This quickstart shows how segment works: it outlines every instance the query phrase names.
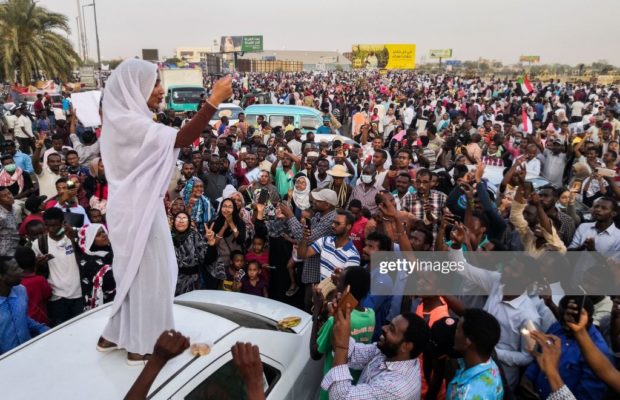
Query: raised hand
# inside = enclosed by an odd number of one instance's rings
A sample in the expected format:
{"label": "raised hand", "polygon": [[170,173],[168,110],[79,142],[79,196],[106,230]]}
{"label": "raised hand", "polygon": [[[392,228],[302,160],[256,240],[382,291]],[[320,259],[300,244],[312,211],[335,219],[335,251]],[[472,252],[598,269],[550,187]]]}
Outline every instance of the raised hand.
{"label": "raised hand", "polygon": [[167,330],[162,333],[158,339],[155,345],[152,357],[165,363],[166,362],[180,354],[190,346],[189,339],[178,332],[174,330]]}
{"label": "raised hand", "polygon": [[205,240],[206,238],[208,244],[211,246],[215,244],[215,233],[213,229],[214,227],[214,221],[209,227],[207,223],[204,224],[205,230]]}
{"label": "raised hand", "polygon": [[214,83],[213,88],[209,101],[212,105],[216,107],[220,104],[224,102],[231,97],[233,93],[232,86],[232,79],[229,75],[220,79]]}

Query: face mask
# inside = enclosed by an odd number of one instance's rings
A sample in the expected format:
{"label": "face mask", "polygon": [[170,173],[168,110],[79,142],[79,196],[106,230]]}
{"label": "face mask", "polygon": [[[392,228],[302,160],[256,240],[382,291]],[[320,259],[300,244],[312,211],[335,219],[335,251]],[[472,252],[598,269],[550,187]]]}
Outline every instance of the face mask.
{"label": "face mask", "polygon": [[5,169],[7,173],[12,174],[16,171],[16,164],[12,163],[14,164],[9,164],[4,166],[4,170]]}
{"label": "face mask", "polygon": [[373,176],[372,175],[368,175],[362,174],[360,177],[361,181],[366,184],[370,184],[372,182],[373,178]]}

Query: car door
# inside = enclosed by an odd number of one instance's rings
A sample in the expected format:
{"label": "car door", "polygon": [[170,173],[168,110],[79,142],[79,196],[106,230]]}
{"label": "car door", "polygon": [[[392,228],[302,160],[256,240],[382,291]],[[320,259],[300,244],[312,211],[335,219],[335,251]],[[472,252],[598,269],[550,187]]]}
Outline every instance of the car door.
{"label": "car door", "polygon": [[[230,400],[242,400],[247,399],[247,395],[243,381],[237,369],[234,365],[231,352],[227,352],[213,362],[190,380],[174,394],[171,398],[177,400],[202,400],[207,399]],[[287,391],[284,387],[280,388],[283,368],[278,363],[262,354],[261,359],[263,363],[263,384],[267,399],[285,399],[289,398]]]}

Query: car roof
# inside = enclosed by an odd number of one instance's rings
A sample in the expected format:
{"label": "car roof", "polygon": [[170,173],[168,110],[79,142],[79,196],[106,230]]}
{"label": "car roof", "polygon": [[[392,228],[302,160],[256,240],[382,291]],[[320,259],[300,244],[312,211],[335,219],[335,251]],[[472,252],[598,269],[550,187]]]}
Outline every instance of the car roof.
{"label": "car roof", "polygon": [[[95,345],[108,320],[111,308],[107,306],[84,315],[42,335],[0,358],[0,374],[5,382],[26,382],[29,377],[36,377],[37,383],[26,390],[23,385],[4,385],[2,397],[7,399],[34,398],[75,398],[76,387],[62,383],[61,375],[71,373],[71,381],[79,382],[80,398],[122,399],[141,371],[141,368],[131,367],[126,364],[126,351],[116,351],[104,353],[96,351]],[[174,309],[176,328],[184,334],[197,337],[191,341],[204,342],[214,342],[238,328],[238,325],[227,320],[195,309],[175,304]],[[188,351],[170,361],[158,376],[152,388],[157,388],[193,358]]]}
{"label": "car roof", "polygon": [[258,105],[254,105],[248,106],[245,110],[246,115],[253,114],[251,115],[272,114],[293,114],[310,115],[314,116],[321,117],[321,113],[317,110],[312,108],[303,106],[285,105],[273,105],[262,104]]}
{"label": "car roof", "polygon": [[218,105],[218,110],[223,109],[241,109],[243,108],[238,105],[233,103],[222,103]]}
{"label": "car roof", "polygon": [[[143,368],[127,366],[125,351],[96,352],[95,345],[109,318],[111,308],[109,304],[86,313],[37,337],[17,348],[0,356],[0,374],[5,382],[12,382],[17,384],[4,385],[2,398],[15,399],[49,398],[60,399],[80,398],[97,399],[112,399],[123,398]],[[197,291],[177,298],[173,307],[175,329],[190,337],[190,343],[201,342],[214,344],[212,351],[214,357],[228,352],[230,348],[219,348],[217,343],[243,328],[235,322],[198,308],[198,304],[220,304],[251,312],[263,313],[274,318],[295,315],[303,317],[301,325],[307,325],[311,317],[302,311],[272,300],[238,293],[228,293],[220,291]],[[154,382],[151,394],[197,360],[186,351],[167,363]],[[29,381],[36,377],[36,385],[25,386],[16,383]],[[69,382],[80,382],[77,386],[64,383],[63,379]],[[272,334],[268,330],[263,333]]]}

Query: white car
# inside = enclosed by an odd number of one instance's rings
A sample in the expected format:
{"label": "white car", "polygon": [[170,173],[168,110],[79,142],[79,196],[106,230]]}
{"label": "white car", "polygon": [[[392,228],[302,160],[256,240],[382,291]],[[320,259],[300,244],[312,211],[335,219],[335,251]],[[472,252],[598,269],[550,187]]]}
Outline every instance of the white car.
{"label": "white car", "polygon": [[[177,297],[173,307],[176,329],[190,338],[190,342],[212,343],[211,353],[206,356],[192,356],[188,350],[168,362],[157,377],[150,390],[148,399],[245,399],[244,386],[238,373],[232,362],[231,348],[237,341],[250,342],[259,346],[263,366],[265,391],[268,399],[315,399],[318,393],[322,372],[322,362],[312,360],[308,351],[312,324],[310,315],[296,308],[267,298],[225,291],[195,291]],[[0,374],[3,384],[1,398],[14,400],[49,399],[99,399],[123,399],[143,368],[126,365],[126,351],[100,353],[94,347],[109,317],[110,304],[79,316],[37,337],[0,357]],[[287,316],[301,317],[300,325],[285,331],[278,330],[276,322]]]}
{"label": "white car", "polygon": [[244,111],[241,107],[233,103],[223,103],[218,106],[218,110],[214,114],[211,119],[210,124],[212,126],[219,121],[222,116],[227,116],[229,121],[229,126],[236,124],[239,120],[238,114]]}

